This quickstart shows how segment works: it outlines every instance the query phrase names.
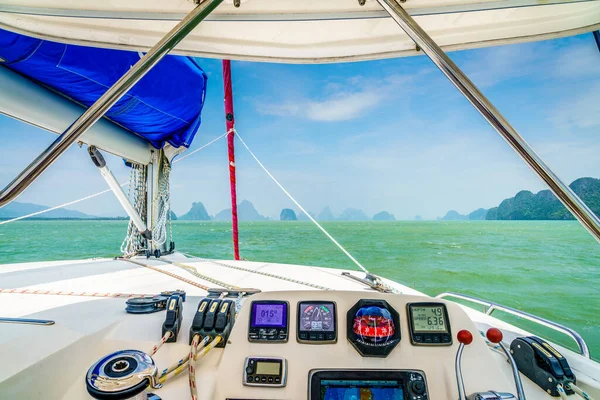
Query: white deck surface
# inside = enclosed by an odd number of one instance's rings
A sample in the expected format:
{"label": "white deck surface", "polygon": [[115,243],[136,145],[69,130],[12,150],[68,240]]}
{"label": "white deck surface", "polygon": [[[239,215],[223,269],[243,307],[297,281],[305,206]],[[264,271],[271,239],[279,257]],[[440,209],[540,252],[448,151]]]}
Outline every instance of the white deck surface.
{"label": "white deck surface", "polygon": [[[89,399],[85,390],[84,374],[94,361],[113,351],[126,348],[134,348],[147,351],[160,339],[160,329],[165,312],[145,315],[125,314],[125,298],[91,297],[118,294],[157,294],[163,291],[181,289],[187,292],[188,300],[184,305],[184,322],[178,343],[166,344],[154,358],[160,370],[188,352],[188,328],[199,300],[207,294],[203,288],[181,281],[179,277],[213,289],[219,286],[206,280],[212,278],[233,286],[258,288],[275,296],[298,295],[299,291],[318,291],[311,297],[336,296],[335,292],[325,291],[306,285],[313,284],[341,291],[339,297],[373,298],[396,295],[382,294],[341,274],[344,270],[280,264],[239,261],[218,261],[187,259],[178,253],[160,260],[140,258],[136,260],[158,268],[174,276],[124,261],[108,259],[0,265],[0,317],[23,317],[56,320],[56,325],[40,326],[16,324],[0,324],[0,360],[11,360],[0,364],[0,398],[25,399]],[[600,386],[600,366],[560,347],[560,351],[567,355],[581,385],[592,393],[597,393]],[[215,375],[224,353],[219,349],[208,356],[198,368],[197,378],[207,391],[199,398],[210,399],[219,378]],[[479,331],[491,326],[502,328],[509,342],[515,335],[527,333],[479,312],[463,307]],[[158,392],[164,400],[188,398],[187,377],[181,376]],[[384,279],[385,283],[407,298],[425,295],[404,285]],[[502,382],[510,382],[511,371],[498,355],[491,353],[502,370]],[[544,398],[544,393],[528,381],[526,387],[531,398]],[[164,262],[164,259],[182,263],[208,278],[202,279],[181,267]],[[446,370],[444,387],[452,388],[451,372]],[[347,270],[362,279],[365,273]],[[45,291],[64,292],[60,294],[44,294]],[[350,296],[347,291],[360,292]],[[343,339],[339,346],[347,346]],[[264,274],[278,275],[281,279]],[[403,351],[413,351],[405,346]],[[403,296],[395,296],[401,302]]]}

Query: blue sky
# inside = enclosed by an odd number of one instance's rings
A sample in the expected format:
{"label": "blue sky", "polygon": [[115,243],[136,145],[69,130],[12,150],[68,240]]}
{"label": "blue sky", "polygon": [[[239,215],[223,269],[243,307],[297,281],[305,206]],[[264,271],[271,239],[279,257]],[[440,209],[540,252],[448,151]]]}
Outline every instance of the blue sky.
{"label": "blue sky", "polygon": [[[328,204],[336,214],[349,207],[362,208],[370,215],[384,209],[402,219],[413,219],[416,214],[430,220],[453,208],[465,214],[479,207],[489,208],[522,189],[537,191],[545,187],[425,56],[389,60],[325,65],[289,65],[232,62],[236,129],[266,166],[307,209],[316,213]],[[456,52],[450,54],[560,177],[569,182],[581,176],[600,177],[600,55],[591,34],[557,40]],[[224,139],[175,166],[172,178],[172,207],[178,215],[187,211],[193,201],[203,201],[211,215],[228,206],[229,196],[226,144]],[[105,189],[106,185],[90,161],[86,151],[75,146],[17,200],[52,206]],[[0,115],[0,184],[4,185],[56,137],[52,134]],[[238,198],[251,200],[260,213],[276,218],[282,208],[293,206],[238,143],[237,149]],[[220,60],[201,59],[201,64],[210,77],[202,125],[191,148],[197,148],[225,131]],[[78,210],[97,215],[124,215],[112,194],[73,206]],[[111,156],[109,164],[120,179],[127,180],[128,172],[119,160]]]}

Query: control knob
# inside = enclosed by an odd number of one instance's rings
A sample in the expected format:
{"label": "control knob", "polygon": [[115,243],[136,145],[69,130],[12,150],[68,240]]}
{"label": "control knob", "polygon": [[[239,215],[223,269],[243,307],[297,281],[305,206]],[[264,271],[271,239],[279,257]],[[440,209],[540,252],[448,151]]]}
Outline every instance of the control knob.
{"label": "control knob", "polygon": [[410,388],[413,393],[417,395],[422,395],[425,391],[425,385],[423,381],[412,381],[410,384]]}

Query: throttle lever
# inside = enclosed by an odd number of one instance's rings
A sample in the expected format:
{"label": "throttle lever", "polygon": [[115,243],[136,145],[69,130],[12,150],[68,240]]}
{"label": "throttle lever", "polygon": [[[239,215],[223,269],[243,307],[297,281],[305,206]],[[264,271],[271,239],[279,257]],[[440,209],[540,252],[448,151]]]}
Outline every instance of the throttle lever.
{"label": "throttle lever", "polygon": [[490,328],[486,333],[487,338],[490,342],[498,345],[502,349],[506,356],[511,366],[512,371],[515,384],[517,391],[517,400],[526,400],[522,383],[517,365],[511,353],[507,348],[502,342],[503,336],[502,332],[496,328]]}
{"label": "throttle lever", "polygon": [[461,365],[462,354],[465,346],[471,344],[473,340],[472,334],[467,330],[460,330],[457,334],[457,339],[460,343],[458,349],[456,357],[455,365],[457,384],[458,388],[459,400],[467,400]]}

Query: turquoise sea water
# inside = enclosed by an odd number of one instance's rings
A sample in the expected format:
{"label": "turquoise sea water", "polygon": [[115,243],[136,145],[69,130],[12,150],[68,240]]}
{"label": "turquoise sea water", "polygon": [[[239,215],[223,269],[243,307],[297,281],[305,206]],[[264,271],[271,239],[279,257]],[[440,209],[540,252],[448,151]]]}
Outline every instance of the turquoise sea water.
{"label": "turquoise sea water", "polygon": [[[583,335],[596,359],[600,359],[600,245],[575,222],[543,221],[496,221],[432,222],[324,222],[326,229],[372,272],[415,288],[430,295],[453,291],[480,297],[551,319],[575,329]],[[127,221],[21,221],[0,227],[0,264],[22,262],[116,256],[125,233]],[[240,224],[240,247],[242,257],[252,261],[266,261],[354,269],[354,265],[319,231],[309,222],[249,222]],[[231,228],[228,223],[175,221],[174,234],[177,249],[207,258],[232,259]],[[554,340],[566,345],[570,344],[568,339],[551,335]],[[542,334],[547,332],[525,323],[526,328]]]}

